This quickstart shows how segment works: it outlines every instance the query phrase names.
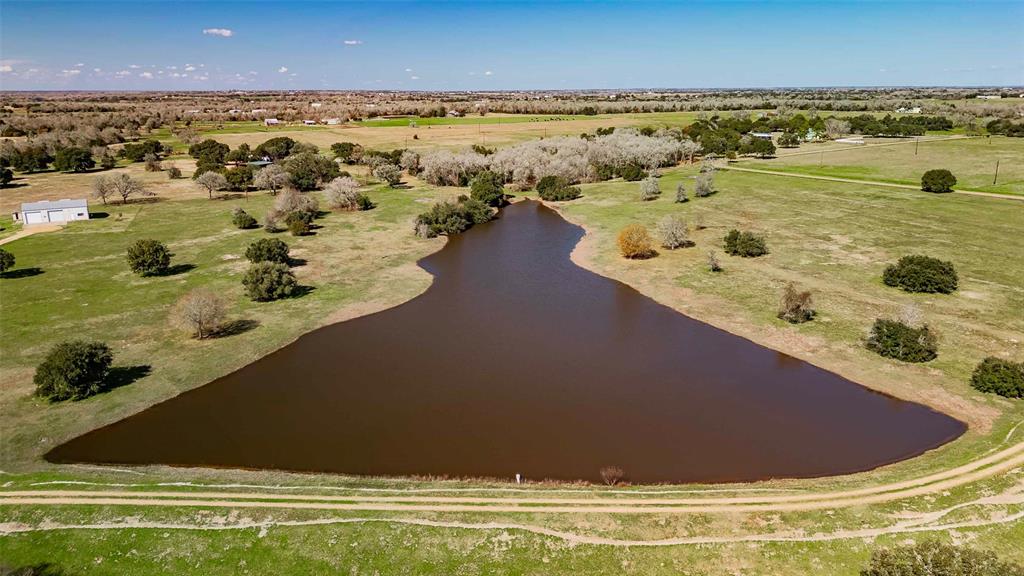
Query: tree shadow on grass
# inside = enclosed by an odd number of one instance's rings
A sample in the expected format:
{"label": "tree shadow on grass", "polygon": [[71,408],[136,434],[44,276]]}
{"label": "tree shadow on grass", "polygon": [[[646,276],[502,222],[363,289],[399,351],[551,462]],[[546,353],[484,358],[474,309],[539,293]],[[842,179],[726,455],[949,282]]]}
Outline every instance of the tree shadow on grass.
{"label": "tree shadow on grass", "polygon": [[163,277],[176,275],[185,273],[191,271],[197,267],[193,264],[187,263],[171,265],[166,271],[158,275]]}
{"label": "tree shadow on grass", "polygon": [[294,287],[292,292],[289,298],[299,298],[304,296],[314,291],[316,289],[312,286],[298,285]]}
{"label": "tree shadow on grass", "polygon": [[262,325],[258,320],[248,319],[238,319],[226,323],[220,327],[220,329],[210,335],[210,338],[220,338],[238,335],[254,329]]}
{"label": "tree shadow on grass", "polygon": [[300,267],[305,266],[308,262],[306,259],[289,257],[287,263],[289,267]]}
{"label": "tree shadow on grass", "polygon": [[0,563],[0,575],[7,576],[73,576],[73,573],[66,570],[55,564],[46,562],[42,563],[11,568]]}
{"label": "tree shadow on grass", "polygon": [[103,383],[102,392],[108,392],[117,388],[131,384],[138,380],[147,376],[153,371],[151,365],[137,365],[135,366],[126,366],[112,367]]}
{"label": "tree shadow on grass", "polygon": [[23,268],[0,273],[0,278],[7,279],[13,279],[30,277],[39,275],[45,272],[40,267],[31,267],[29,268]]}
{"label": "tree shadow on grass", "polygon": [[107,212],[89,212],[89,219],[104,219],[109,217],[111,215]]}

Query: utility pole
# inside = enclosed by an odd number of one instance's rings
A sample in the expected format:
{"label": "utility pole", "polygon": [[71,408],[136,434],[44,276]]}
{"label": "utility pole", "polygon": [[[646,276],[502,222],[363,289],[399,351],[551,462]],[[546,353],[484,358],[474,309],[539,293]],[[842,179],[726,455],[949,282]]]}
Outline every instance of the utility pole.
{"label": "utility pole", "polygon": [[996,185],[997,181],[999,165],[1000,161],[997,159],[993,181],[993,185]]}

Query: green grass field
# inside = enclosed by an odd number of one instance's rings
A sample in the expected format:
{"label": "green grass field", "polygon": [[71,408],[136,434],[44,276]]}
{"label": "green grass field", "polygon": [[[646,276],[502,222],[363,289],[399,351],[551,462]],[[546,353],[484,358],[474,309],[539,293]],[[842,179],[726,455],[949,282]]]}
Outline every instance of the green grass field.
{"label": "green grass field", "polygon": [[[762,161],[745,161],[739,165],[793,173],[868,180],[913,185],[919,185],[922,174],[931,168],[948,168],[958,179],[957,189],[1009,194],[1024,194],[1024,139],[993,136],[967,139],[922,142],[918,147],[911,143],[889,146],[873,146],[826,151],[822,154],[789,155]],[[997,183],[993,184],[997,160],[999,164]]]}

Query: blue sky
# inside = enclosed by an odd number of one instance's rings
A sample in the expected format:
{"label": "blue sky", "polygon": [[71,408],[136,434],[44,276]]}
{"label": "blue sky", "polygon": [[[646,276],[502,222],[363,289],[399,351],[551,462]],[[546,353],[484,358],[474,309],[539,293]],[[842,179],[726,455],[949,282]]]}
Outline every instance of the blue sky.
{"label": "blue sky", "polygon": [[507,3],[414,2],[346,3],[324,2],[58,3],[3,0],[0,6],[0,89],[414,89],[419,90],[823,86],[936,85],[1024,85],[1024,2],[899,3],[895,2],[746,2],[626,3],[592,2]]}

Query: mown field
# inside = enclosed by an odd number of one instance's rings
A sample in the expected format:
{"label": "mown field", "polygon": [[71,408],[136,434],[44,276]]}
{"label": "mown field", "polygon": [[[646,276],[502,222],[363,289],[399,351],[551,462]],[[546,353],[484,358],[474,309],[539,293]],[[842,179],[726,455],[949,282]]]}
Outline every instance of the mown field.
{"label": "mown field", "polygon": [[[831,370],[874,389],[937,407],[971,424],[964,437],[924,456],[873,471],[825,479],[773,481],[747,485],[674,487],[695,493],[741,495],[747,490],[816,491],[858,489],[946,470],[1021,440],[1024,403],[980,395],[967,384],[976,361],[991,354],[1022,360],[1024,352],[1024,209],[1012,201],[732,172],[716,173],[717,195],[692,199],[694,166],[664,171],[659,200],[639,202],[639,184],[616,181],[583,186],[584,198],[557,206],[564,216],[589,230],[573,257],[577,263],[623,282],[686,314]],[[371,183],[368,192],[378,207],[366,213],[325,213],[314,236],[279,236],[292,246],[299,283],[312,289],[300,297],[271,303],[250,303],[241,292],[244,247],[267,232],[232,228],[229,211],[239,205],[261,220],[273,199],[265,193],[207,201],[187,181],[170,185],[153,176],[161,201],[100,208],[106,217],[8,243],[22,272],[0,280],[0,462],[5,490],[39,488],[39,482],[141,483],[140,492],[165,482],[250,486],[295,486],[310,490],[428,490],[455,496],[508,488],[508,484],[473,480],[353,478],[254,471],[176,469],[156,466],[127,470],[48,465],[39,458],[51,446],[225,374],[322,325],[402,303],[427,288],[431,278],[414,264],[444,241],[415,239],[410,222],[431,203],[466,190],[436,189],[409,178],[410,189],[390,190]],[[889,526],[897,518],[964,505],[942,516],[942,522],[972,521],[1020,511],[1020,504],[992,508],[974,500],[1014,489],[1020,477],[1009,473],[937,493],[882,504],[843,506],[823,510],[665,514],[549,514],[525,512],[335,512],[255,509],[0,505],[0,523],[94,524],[97,528],[0,535],[0,567],[50,562],[72,574],[229,574],[308,573],[537,574],[854,575],[875,547],[931,538],[967,543],[1023,561],[1024,522],[800,542],[727,541],[748,534],[827,534],[838,530]],[[108,341],[131,383],[84,401],[49,405],[31,398],[33,369],[50,345],[71,336]],[[875,317],[895,315],[907,304],[916,304],[940,334],[939,358],[925,365],[903,365],[864,350],[862,340]],[[167,324],[168,309],[184,292],[203,285],[228,297],[236,334],[194,341]],[[953,260],[961,276],[961,289],[952,295],[910,295],[881,284],[884,265],[912,252]],[[662,252],[650,261],[625,261],[616,254],[615,235],[628,222],[654,226],[668,213],[688,220],[696,247]],[[124,262],[124,248],[138,238],[160,238],[174,251],[175,275],[143,279],[130,274]],[[718,537],[727,542],[646,547],[581,544],[508,526],[521,524],[613,538]],[[775,318],[779,292],[789,280],[813,291],[819,315],[813,322],[794,327]],[[406,127],[309,130],[292,137],[326,146],[338,140],[392,142]],[[244,521],[329,521],[393,517],[486,525],[466,528],[371,522],[200,530]],[[754,260],[722,255],[721,239],[730,227],[765,233],[771,254]],[[84,196],[91,175],[31,175],[8,201],[44,188]],[[611,124],[608,119],[501,125],[507,139],[534,137],[536,128],[564,125],[569,134]],[[233,146],[287,133],[217,134]],[[707,251],[717,250],[725,271],[711,274],[705,264]],[[672,201],[678,182],[690,189],[692,201],[680,205]],[[127,519],[153,526],[98,528]],[[599,494],[596,488],[573,486],[584,498]],[[948,157],[985,154],[967,146]],[[431,131],[476,130],[480,127],[438,126]],[[537,485],[536,494],[570,487]]]}
{"label": "mown field", "polygon": [[[963,139],[922,141],[918,146],[909,141],[903,145],[848,147],[838,150],[827,150],[822,154],[796,154],[781,150],[778,158],[766,160],[748,160],[739,165],[795,173],[915,185],[919,185],[923,173],[929,169],[942,168],[950,170],[957,178],[957,189],[1009,194],[1024,194],[1024,139],[992,136]],[[805,144],[799,151],[814,151],[814,147]],[[998,161],[998,178],[993,185]]]}

